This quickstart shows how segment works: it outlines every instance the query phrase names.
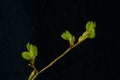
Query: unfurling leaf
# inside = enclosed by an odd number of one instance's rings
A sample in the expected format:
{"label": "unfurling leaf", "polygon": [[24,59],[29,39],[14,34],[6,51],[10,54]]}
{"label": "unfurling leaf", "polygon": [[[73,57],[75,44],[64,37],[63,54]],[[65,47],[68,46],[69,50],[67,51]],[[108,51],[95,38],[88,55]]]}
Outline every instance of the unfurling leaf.
{"label": "unfurling leaf", "polygon": [[81,42],[88,38],[92,38],[91,39],[95,37],[95,32],[96,22],[90,21],[88,21],[86,25],[86,31],[82,34],[83,35],[78,38],[78,43],[82,43]]}
{"label": "unfurling leaf", "polygon": [[90,21],[88,21],[86,25],[86,30],[93,29],[95,29],[96,25],[96,22]]}
{"label": "unfurling leaf", "polygon": [[31,44],[30,47],[30,51],[29,52],[35,56],[37,56],[38,52],[38,51],[36,46]]}
{"label": "unfurling leaf", "polygon": [[23,58],[27,60],[30,60],[34,57],[28,52],[23,52],[22,55]]}
{"label": "unfurling leaf", "polygon": [[95,31],[96,30],[92,29],[91,28],[90,33],[88,37],[88,38],[92,38],[91,39],[95,37]]}
{"label": "unfurling leaf", "polygon": [[72,36],[72,35],[69,31],[65,30],[65,32],[63,32],[61,36],[64,40],[68,40],[69,42],[69,40]]}
{"label": "unfurling leaf", "polygon": [[73,47],[75,40],[75,38],[69,31],[65,30],[66,31],[62,33],[61,36],[63,39],[69,41],[71,47],[72,45]]}
{"label": "unfurling leaf", "polygon": [[88,38],[92,38],[91,39],[95,37],[95,32],[96,22],[90,21],[88,21],[86,25],[86,31],[88,34]]}
{"label": "unfurling leaf", "polygon": [[30,60],[36,57],[38,53],[37,47],[36,46],[29,43],[26,45],[26,46],[28,50],[29,51],[26,51],[22,53],[22,57],[27,60]]}

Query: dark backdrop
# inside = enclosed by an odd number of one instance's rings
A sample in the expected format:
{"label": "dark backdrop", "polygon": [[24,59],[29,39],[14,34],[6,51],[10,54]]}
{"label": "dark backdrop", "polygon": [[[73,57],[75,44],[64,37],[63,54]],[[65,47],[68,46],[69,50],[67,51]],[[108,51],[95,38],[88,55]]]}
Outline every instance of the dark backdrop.
{"label": "dark backdrop", "polygon": [[38,80],[119,80],[120,78],[118,74],[120,66],[119,65],[119,48],[120,44],[119,40],[119,17],[120,19],[119,10],[119,3],[115,1],[109,0],[0,0],[0,79],[5,80],[26,80],[31,70],[31,68],[27,66],[28,62],[24,60],[21,56],[22,51],[26,50],[26,46],[27,42],[31,42],[33,44],[37,45],[39,50],[39,54],[37,58],[36,66],[41,69],[45,66],[56,57],[60,55],[67,47],[68,43],[60,38],[61,33],[66,29],[68,30],[77,37],[85,31],[85,25],[87,21],[91,20],[96,21],[97,25],[96,32],[96,38],[91,40],[92,39],[88,39],[80,45],[82,46],[77,47],[51,67],[40,75]]}

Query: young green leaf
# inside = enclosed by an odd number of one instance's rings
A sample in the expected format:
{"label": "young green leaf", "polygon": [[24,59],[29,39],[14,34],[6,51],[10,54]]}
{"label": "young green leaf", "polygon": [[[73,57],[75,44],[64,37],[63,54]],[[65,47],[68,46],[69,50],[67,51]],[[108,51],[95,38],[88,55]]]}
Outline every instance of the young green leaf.
{"label": "young green leaf", "polygon": [[86,25],[86,31],[87,31],[89,35],[88,34],[88,38],[92,38],[91,39],[95,37],[95,32],[96,22],[90,21],[88,21]]}
{"label": "young green leaf", "polygon": [[90,33],[88,37],[88,38],[92,38],[91,39],[95,37],[96,33],[95,35],[95,31],[96,30],[92,29],[91,28]]}
{"label": "young green leaf", "polygon": [[38,52],[37,47],[36,46],[31,44],[30,47],[30,51],[29,52],[35,56],[33,57],[37,56]]}
{"label": "young green leaf", "polygon": [[86,30],[95,29],[96,25],[96,22],[90,21],[88,21],[86,25]]}
{"label": "young green leaf", "polygon": [[38,53],[37,47],[36,46],[29,43],[26,45],[26,46],[28,50],[28,52],[24,52],[22,53],[22,57],[27,60],[31,60],[31,59],[36,57]]}
{"label": "young green leaf", "polygon": [[28,42],[26,46],[28,51],[30,51],[30,43]]}
{"label": "young green leaf", "polygon": [[69,42],[69,40],[72,36],[72,35],[69,31],[65,30],[66,31],[62,33],[61,36],[64,40],[68,40]]}
{"label": "young green leaf", "polygon": [[69,41],[71,47],[72,45],[73,47],[75,40],[75,38],[69,31],[65,30],[66,31],[62,33],[61,36],[63,39]]}
{"label": "young green leaf", "polygon": [[27,60],[30,60],[34,57],[28,52],[23,52],[22,55],[23,58]]}

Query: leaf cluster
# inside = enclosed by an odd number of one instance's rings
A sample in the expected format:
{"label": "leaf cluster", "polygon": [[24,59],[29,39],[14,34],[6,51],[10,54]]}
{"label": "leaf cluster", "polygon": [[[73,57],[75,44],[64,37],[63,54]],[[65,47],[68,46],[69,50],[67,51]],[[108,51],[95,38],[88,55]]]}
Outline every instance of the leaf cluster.
{"label": "leaf cluster", "polygon": [[28,43],[27,44],[26,46],[28,51],[24,51],[22,54],[22,57],[27,60],[29,60],[33,59],[37,56],[38,52],[38,50],[36,46],[32,44]]}
{"label": "leaf cluster", "polygon": [[86,27],[85,33],[84,31],[83,34],[80,36],[79,37],[77,42],[75,44],[75,40],[76,40],[74,35],[72,35],[69,31],[65,30],[66,31],[61,34],[61,38],[69,42],[70,47],[68,47],[68,49],[55,59],[49,64],[41,70],[39,72],[37,69],[34,64],[35,63],[35,59],[38,54],[38,50],[36,46],[32,44],[28,43],[27,42],[26,48],[27,46],[27,51],[23,51],[22,53],[22,57],[26,60],[30,61],[30,65],[33,69],[33,70],[30,75],[28,79],[29,80],[35,80],[36,77],[48,68],[50,67],[57,61],[61,58],[72,49],[76,46],[78,45],[86,39],[88,38],[92,39],[95,38],[96,34],[95,32],[96,22],[90,21],[89,20],[86,24],[85,28]]}

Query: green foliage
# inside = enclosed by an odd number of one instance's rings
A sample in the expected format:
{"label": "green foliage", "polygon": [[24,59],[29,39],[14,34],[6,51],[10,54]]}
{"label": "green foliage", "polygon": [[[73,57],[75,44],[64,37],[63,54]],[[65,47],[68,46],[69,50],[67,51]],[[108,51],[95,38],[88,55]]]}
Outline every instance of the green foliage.
{"label": "green foliage", "polygon": [[66,31],[62,33],[61,36],[63,39],[69,41],[71,47],[72,45],[73,47],[75,40],[75,36],[72,35],[69,31],[65,30]]}
{"label": "green foliage", "polygon": [[22,55],[23,58],[27,60],[31,60],[32,58],[31,54],[28,52],[23,52]]}
{"label": "green foliage", "polygon": [[69,31],[65,30],[66,31],[62,33],[61,36],[63,39],[68,41],[70,45],[67,50],[66,50],[59,56],[49,63],[47,66],[40,70],[37,69],[34,64],[35,64],[35,59],[38,53],[38,50],[36,46],[32,44],[28,43],[26,46],[28,51],[24,51],[22,54],[22,57],[25,59],[30,61],[29,67],[30,65],[33,69],[33,70],[29,76],[30,77],[26,80],[35,80],[36,77],[50,67],[60,59],[67,53],[75,47],[79,45],[85,40],[88,38],[92,38],[91,39],[95,37],[95,32],[96,22],[90,21],[88,21],[86,25],[86,31],[84,32],[83,33],[80,37],[79,35],[78,42],[75,43],[75,36],[72,35]]}
{"label": "green foliage", "polygon": [[24,51],[22,54],[22,57],[27,60],[30,60],[36,57],[38,53],[37,47],[36,46],[29,43],[26,45],[28,51]]}
{"label": "green foliage", "polygon": [[86,25],[86,31],[89,35],[88,34],[88,38],[92,38],[91,39],[95,37],[95,32],[96,22],[90,21],[88,21]]}

